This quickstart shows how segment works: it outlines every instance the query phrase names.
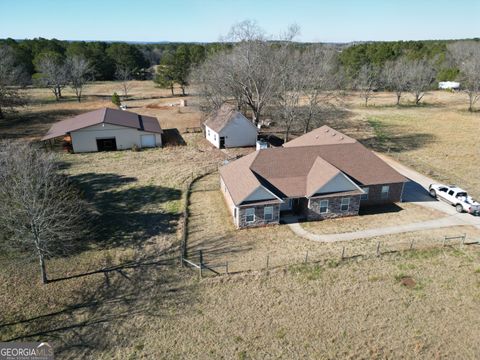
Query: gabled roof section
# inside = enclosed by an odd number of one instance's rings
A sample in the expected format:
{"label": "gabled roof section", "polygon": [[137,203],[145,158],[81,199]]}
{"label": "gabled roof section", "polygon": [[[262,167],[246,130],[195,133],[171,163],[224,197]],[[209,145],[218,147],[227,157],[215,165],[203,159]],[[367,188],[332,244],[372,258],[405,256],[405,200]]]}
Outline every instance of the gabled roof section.
{"label": "gabled roof section", "polygon": [[257,189],[261,184],[257,178],[249,168],[251,164],[254,160],[258,153],[259,152],[254,152],[230,163],[221,167],[219,171],[222,178],[231,196],[234,203],[238,205]]}
{"label": "gabled roof section", "polygon": [[132,128],[135,128],[139,130],[157,133],[162,133],[162,130],[156,117],[145,116],[130,112],[116,109],[106,108],[100,109],[81,114],[77,116],[55,123],[41,140],[46,140],[65,135],[71,132],[95,125],[103,123]]}
{"label": "gabled roof section", "polygon": [[220,133],[229,124],[235,120],[240,120],[240,119],[250,126],[256,129],[255,125],[241,113],[235,109],[231,104],[224,103],[221,107],[210,116],[204,123],[204,124],[217,133]]}
{"label": "gabled roof section", "polygon": [[306,184],[306,195],[310,196],[314,195],[317,191],[334,179],[337,175],[341,174],[341,171],[332,165],[321,158],[317,157],[309,171],[307,175]]}
{"label": "gabled roof section", "polygon": [[326,145],[337,144],[345,144],[356,143],[356,140],[341,133],[333,129],[328,126],[324,125],[307,133],[284,144],[283,147],[306,146]]}

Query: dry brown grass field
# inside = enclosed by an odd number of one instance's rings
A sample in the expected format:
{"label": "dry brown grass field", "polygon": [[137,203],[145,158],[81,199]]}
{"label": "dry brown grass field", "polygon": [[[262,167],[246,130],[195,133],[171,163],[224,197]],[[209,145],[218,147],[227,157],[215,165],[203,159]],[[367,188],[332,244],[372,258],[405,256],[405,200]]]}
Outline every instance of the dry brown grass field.
{"label": "dry brown grass field", "polygon": [[[46,340],[54,344],[58,358],[125,359],[175,359],[410,358],[479,358],[480,259],[478,245],[460,245],[457,241],[446,247],[439,247],[444,236],[466,234],[468,242],[480,239],[479,229],[459,227],[329,244],[317,243],[296,237],[286,225],[235,231],[219,190],[217,174],[208,175],[195,183],[190,197],[189,250],[194,259],[199,248],[204,249],[206,262],[217,263],[228,261],[230,272],[253,270],[227,276],[199,278],[193,270],[179,267],[178,252],[182,195],[192,174],[202,173],[207,165],[220,163],[226,155],[209,146],[199,135],[182,134],[187,145],[135,152],[131,151],[91,154],[60,154],[65,169],[82,188],[97,211],[96,232],[85,241],[84,248],[68,257],[49,259],[47,266],[49,276],[56,280],[44,286],[39,284],[36,259],[0,255],[0,340]],[[459,184],[480,195],[478,167],[479,154],[474,135],[479,128],[480,114],[465,112],[465,95],[433,91],[425,97],[426,105],[395,107],[393,95],[381,93],[364,109],[358,96],[350,95],[344,99],[345,110],[335,119],[328,119],[329,124],[357,137],[378,151],[384,151],[435,178]],[[38,140],[53,122],[86,110],[110,105],[112,91],[122,92],[118,83],[106,82],[87,86],[85,99],[80,105],[66,88],[66,99],[57,103],[46,89],[27,89],[32,102],[10,118],[0,122],[0,136]],[[151,82],[133,82],[128,104],[134,112],[158,116],[164,129],[198,126],[202,115],[195,106],[169,107],[184,97],[169,97],[169,91],[156,89]],[[401,211],[305,225],[320,233],[373,227],[379,224],[425,220],[439,215],[414,205],[400,204]],[[416,251],[390,252],[408,248],[414,238]],[[382,256],[375,257],[376,245],[380,240]],[[348,260],[339,261],[343,246]],[[269,256],[270,271],[262,270]],[[189,105],[197,103],[194,97],[186,97]],[[307,251],[310,264],[302,265]]]}

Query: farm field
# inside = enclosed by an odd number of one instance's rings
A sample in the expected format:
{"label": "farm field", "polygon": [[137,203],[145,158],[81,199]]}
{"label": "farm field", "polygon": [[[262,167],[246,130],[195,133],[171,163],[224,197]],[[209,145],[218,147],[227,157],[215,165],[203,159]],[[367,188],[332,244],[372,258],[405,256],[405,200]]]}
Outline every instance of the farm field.
{"label": "farm field", "polygon": [[[19,260],[12,254],[0,255],[0,340],[45,340],[53,342],[59,358],[125,359],[144,358],[172,359],[337,358],[478,358],[479,351],[480,254],[476,245],[438,247],[443,237],[466,233],[468,242],[480,239],[479,229],[458,227],[331,244],[315,243],[295,236],[286,225],[235,231],[218,188],[218,174],[208,175],[195,183],[190,199],[189,250],[194,260],[199,249],[203,249],[207,263],[229,263],[229,271],[241,273],[218,277],[208,276],[200,281],[193,270],[179,267],[178,254],[180,223],[185,185],[192,175],[203,173],[206,166],[220,164],[226,155],[210,147],[199,134],[181,134],[187,145],[135,152],[131,151],[95,154],[60,154],[64,168],[79,184],[96,211],[98,227],[81,251],[64,258],[50,259],[47,263],[48,276],[57,280],[45,286],[39,285],[36,259]],[[439,180],[461,184],[475,195],[480,193],[478,168],[479,154],[472,135],[478,130],[480,114],[465,112],[465,95],[435,92],[425,96],[426,106],[394,108],[392,94],[378,94],[369,108],[361,107],[361,98],[351,95],[345,98],[343,115],[331,125]],[[121,92],[118,84],[107,82],[87,86],[85,102],[78,104],[66,90],[67,100],[57,103],[46,89],[29,89],[33,102],[10,119],[0,122],[0,135],[38,140],[53,122],[84,111],[110,105],[112,91]],[[196,107],[169,107],[183,98],[195,106],[195,97],[171,98],[167,90],[156,89],[151,82],[133,82],[128,104],[133,111],[158,117],[164,129],[197,126],[202,116]],[[402,203],[402,211],[328,222],[305,224],[320,233],[335,231],[350,226],[350,230],[388,223],[426,220],[439,214]],[[407,249],[414,238],[417,251],[389,252],[394,250]],[[383,256],[375,257],[376,244],[380,241]],[[345,245],[347,261],[340,261],[340,255]],[[307,251],[310,264],[301,265]],[[451,166],[445,166],[445,158],[453,159]],[[268,256],[270,269],[264,270]]]}

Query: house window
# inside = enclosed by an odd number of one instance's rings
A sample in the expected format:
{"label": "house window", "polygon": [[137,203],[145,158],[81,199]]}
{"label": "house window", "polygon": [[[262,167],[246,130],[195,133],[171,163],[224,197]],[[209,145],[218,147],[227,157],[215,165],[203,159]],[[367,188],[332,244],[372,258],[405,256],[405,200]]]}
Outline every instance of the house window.
{"label": "house window", "polygon": [[246,222],[249,223],[254,222],[255,220],[255,208],[247,208],[245,211],[246,218]]}
{"label": "house window", "polygon": [[328,205],[329,201],[327,200],[322,200],[320,201],[320,205],[319,212],[322,213],[327,213],[328,211]]}
{"label": "house window", "polygon": [[207,130],[207,135],[210,136],[210,129]]}
{"label": "house window", "polygon": [[341,211],[348,211],[349,209],[350,202],[350,198],[342,198],[341,201]]}
{"label": "house window", "polygon": [[216,134],[214,134],[214,139],[216,142]]}
{"label": "house window", "polygon": [[389,195],[389,186],[387,185],[383,186],[382,185],[381,195],[381,199],[388,199]]}
{"label": "house window", "polygon": [[264,207],[264,220],[268,221],[273,219],[273,207],[271,206],[266,206],[268,207]]}
{"label": "house window", "polygon": [[362,188],[362,189],[365,193],[361,195],[361,200],[368,200],[369,194],[369,187],[364,187],[366,188]]}

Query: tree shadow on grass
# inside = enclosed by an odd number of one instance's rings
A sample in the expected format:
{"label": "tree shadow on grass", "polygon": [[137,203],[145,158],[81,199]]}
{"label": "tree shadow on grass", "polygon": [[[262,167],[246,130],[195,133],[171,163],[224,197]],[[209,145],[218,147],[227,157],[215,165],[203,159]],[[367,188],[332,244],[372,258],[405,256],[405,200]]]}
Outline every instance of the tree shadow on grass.
{"label": "tree shadow on grass", "polygon": [[64,119],[70,117],[80,114],[82,110],[51,110],[47,111],[40,111],[28,112],[20,111],[16,113],[8,115],[7,119],[0,120],[0,138],[20,139],[26,137],[38,137],[43,136],[51,124]]}
{"label": "tree shadow on grass", "polygon": [[[54,345],[55,354],[67,358],[77,358],[97,356],[101,353],[109,354],[109,351],[120,352],[124,346],[131,350],[137,343],[136,336],[141,339],[142,335],[134,319],[151,322],[174,316],[177,309],[184,309],[194,302],[196,286],[185,280],[191,273],[172,267],[178,263],[171,256],[174,249],[170,248],[163,253],[143,257],[121,265],[112,270],[97,274],[95,281],[88,286],[77,286],[77,290],[72,293],[68,301],[60,302],[53,299],[51,305],[58,309],[50,313],[42,314],[28,318],[20,318],[0,324],[1,341],[48,341]],[[66,285],[80,280],[72,277],[67,281],[54,286]]]}
{"label": "tree shadow on grass", "polygon": [[123,246],[128,247],[141,247],[156,235],[175,233],[179,214],[175,210],[176,206],[171,206],[172,210],[166,210],[165,203],[177,201],[181,198],[181,190],[153,185],[133,186],[137,178],[121,176],[116,174],[85,173],[70,177],[84,193],[85,197],[94,207],[96,212],[92,220],[93,230],[90,238],[89,242],[100,248],[107,248]]}

